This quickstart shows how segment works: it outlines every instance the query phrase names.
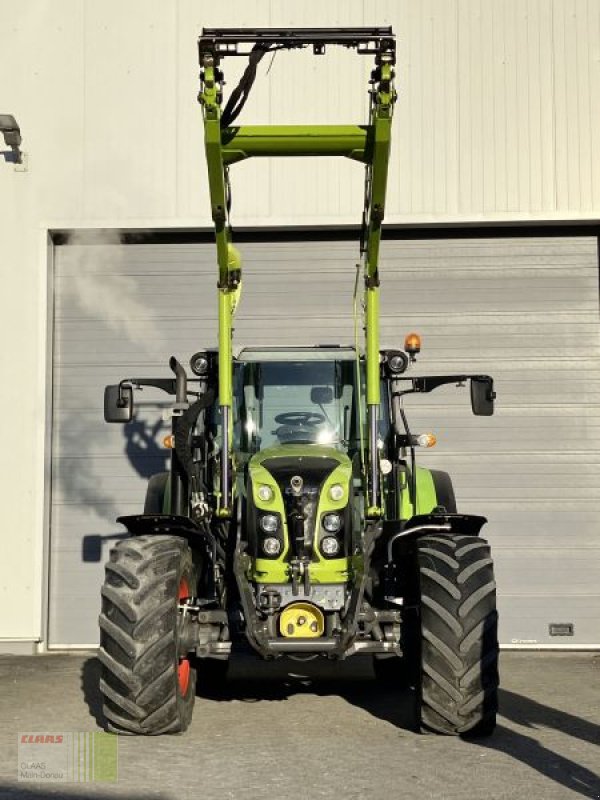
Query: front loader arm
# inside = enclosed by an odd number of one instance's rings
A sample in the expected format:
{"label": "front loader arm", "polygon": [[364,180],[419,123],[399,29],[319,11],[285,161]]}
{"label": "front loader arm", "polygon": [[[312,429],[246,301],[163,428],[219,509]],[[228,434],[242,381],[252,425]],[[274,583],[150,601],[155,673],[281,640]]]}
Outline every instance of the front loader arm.
{"label": "front loader arm", "polygon": [[[217,246],[219,309],[219,401],[222,417],[221,477],[219,515],[227,518],[232,512],[231,467],[232,347],[233,318],[241,287],[241,263],[239,255],[231,243],[229,220],[229,166],[250,157],[279,156],[343,156],[364,164],[366,171],[361,251],[364,271],[365,344],[368,417],[369,421],[368,516],[380,516],[377,439],[380,396],[379,379],[379,283],[378,262],[382,223],[384,215],[393,105],[396,99],[394,87],[395,40],[391,28],[342,29],[205,29],[199,41],[199,53],[202,70],[199,100],[203,108],[205,145],[212,216]],[[315,54],[322,55],[329,44],[355,48],[360,54],[375,54],[375,67],[371,74],[371,105],[369,125],[341,125],[233,126],[256,76],[256,65],[267,51],[312,47]],[[222,57],[249,55],[249,63],[239,84],[223,109],[223,74],[219,66]]]}
{"label": "front loader arm", "polygon": [[214,56],[205,53],[203,64],[203,84],[200,96],[204,111],[205,148],[207,163],[212,217],[215,228],[218,268],[219,374],[219,404],[222,418],[221,495],[218,514],[229,517],[231,506],[230,456],[231,452],[232,418],[232,341],[233,319],[241,290],[241,260],[237,251],[231,243],[228,216],[228,170],[224,163],[221,130],[222,75],[216,66]]}
{"label": "front loader arm", "polygon": [[375,87],[371,94],[370,132],[371,138],[370,158],[366,167],[365,192],[365,204],[363,216],[362,246],[364,269],[367,405],[369,426],[369,501],[367,505],[367,516],[375,517],[380,515],[378,478],[379,469],[377,445],[380,399],[379,354],[379,249],[384,215],[391,137],[392,108],[397,96],[393,87],[393,76],[394,54],[385,54],[385,57],[371,75]]}

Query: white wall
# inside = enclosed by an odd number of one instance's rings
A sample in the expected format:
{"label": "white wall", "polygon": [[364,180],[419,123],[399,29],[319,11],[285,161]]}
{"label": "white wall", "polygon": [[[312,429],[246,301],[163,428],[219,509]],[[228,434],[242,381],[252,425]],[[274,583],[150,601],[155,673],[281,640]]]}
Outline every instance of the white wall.
{"label": "white wall", "polygon": [[[392,24],[399,38],[398,100],[387,221],[584,218],[600,215],[600,4],[589,0],[378,0],[305,1],[301,3],[237,0],[224,4],[176,0],[0,0],[0,113],[14,113],[21,125],[29,171],[15,172],[12,165],[0,161],[0,351],[2,442],[5,454],[0,471],[3,523],[0,535],[0,639],[37,639],[41,634],[47,283],[46,229],[67,226],[196,226],[209,224],[200,110],[195,100],[198,87],[196,40],[202,26],[304,26]],[[234,222],[267,224],[358,221],[362,202],[362,172],[354,163],[256,162],[234,168]],[[368,59],[334,51],[324,60],[300,53],[278,54],[266,79],[267,58],[242,119],[254,122],[351,122],[364,120]],[[242,65],[225,63],[230,89]]]}

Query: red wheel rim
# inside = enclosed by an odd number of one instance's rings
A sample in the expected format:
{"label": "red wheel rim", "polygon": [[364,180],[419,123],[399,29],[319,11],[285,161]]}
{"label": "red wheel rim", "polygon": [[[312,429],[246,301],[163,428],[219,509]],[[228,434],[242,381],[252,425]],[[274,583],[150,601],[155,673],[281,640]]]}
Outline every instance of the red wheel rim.
{"label": "red wheel rim", "polygon": [[[188,689],[190,678],[190,663],[189,658],[185,657],[179,660],[177,676],[178,674],[178,683],[181,694],[185,696]],[[179,584],[178,599],[180,601],[190,596],[188,583],[186,578],[182,577]]]}

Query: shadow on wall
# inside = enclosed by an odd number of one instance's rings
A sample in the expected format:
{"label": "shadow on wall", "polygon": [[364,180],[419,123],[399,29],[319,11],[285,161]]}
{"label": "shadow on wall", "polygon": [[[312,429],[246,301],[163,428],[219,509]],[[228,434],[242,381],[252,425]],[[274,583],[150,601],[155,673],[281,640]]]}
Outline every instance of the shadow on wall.
{"label": "shadow on wall", "polygon": [[[62,425],[57,433],[60,440],[60,448],[62,452],[78,455],[77,463],[68,468],[65,462],[58,473],[62,493],[68,502],[84,505],[95,512],[101,518],[113,524],[122,511],[115,501],[114,495],[102,489],[101,485],[102,479],[94,473],[94,450],[99,448],[106,434],[104,428],[105,424],[101,418],[96,425],[90,425],[88,420],[73,414],[67,424]],[[137,418],[122,428],[125,439],[124,454],[137,474],[146,480],[152,475],[167,470],[169,458],[168,451],[160,446],[156,439],[157,434],[164,424],[161,419],[151,425]],[[140,499],[140,513],[143,506],[143,490]]]}
{"label": "shadow on wall", "polygon": [[[71,232],[68,243],[68,279],[64,283],[64,307],[92,322],[99,322],[109,331],[116,333],[127,343],[135,343],[140,355],[155,358],[154,350],[158,334],[155,323],[148,319],[147,309],[138,298],[138,288],[134,279],[124,272],[124,255],[119,231]],[[100,447],[107,433],[100,405],[97,420],[91,421],[78,414],[71,414],[67,421],[55,428],[58,448],[66,460],[59,474],[60,487],[68,502],[84,505],[92,510],[102,519],[113,523],[120,512],[113,495],[101,489],[101,478],[93,473],[94,451]],[[166,455],[160,451],[153,438],[162,423],[150,428],[137,419],[124,431],[127,438],[125,452],[136,472],[144,478],[164,469]],[[102,397],[102,387],[98,385],[98,399]],[[72,456],[77,463],[67,463],[67,459]]]}
{"label": "shadow on wall", "polygon": [[123,434],[126,440],[125,453],[128,460],[140,477],[147,479],[156,474],[167,470],[169,463],[169,451],[158,444],[157,437],[162,431],[166,431],[167,427],[160,416],[152,425],[136,416],[127,424],[123,425]]}
{"label": "shadow on wall", "polygon": [[[136,416],[130,423],[122,426],[125,440],[125,456],[138,475],[146,480],[158,473],[166,471],[169,465],[168,451],[157,443],[157,438],[161,431],[166,429],[165,424],[161,418],[150,424]],[[76,475],[65,477],[63,489],[70,498],[78,502],[88,502],[86,497],[91,499],[90,505],[100,515],[106,518],[107,506],[113,516],[107,517],[112,523],[122,513],[111,500],[106,500],[102,495],[98,495],[98,481],[91,472],[92,463],[91,459],[82,464]],[[93,534],[85,535],[82,540],[82,561],[86,563],[100,562],[103,558],[103,544],[107,542],[112,543],[128,537],[127,533],[112,533],[107,535]],[[143,510],[143,496],[140,496],[139,513]]]}
{"label": "shadow on wall", "polygon": [[[91,455],[95,444],[104,434],[101,429],[105,424],[102,420],[92,434],[86,430],[85,439],[89,457],[81,460],[76,469],[60,471],[61,489],[67,499],[72,502],[85,505],[101,517],[113,524],[123,512],[116,503],[115,498],[100,488],[102,478],[94,474],[94,460]],[[160,417],[151,425],[138,417],[122,427],[125,440],[124,454],[129,463],[140,477],[147,481],[151,476],[167,470],[169,463],[169,455],[166,449],[158,444],[157,437],[165,425]],[[86,563],[100,562],[103,557],[103,543],[116,541],[128,537],[124,532],[117,532],[104,535],[96,534],[85,535],[82,540],[82,561]],[[61,445],[72,452],[71,448],[78,445],[82,441],[83,431],[76,421],[61,433]],[[142,488],[139,500],[139,513],[143,511],[144,496]]]}
{"label": "shadow on wall", "polygon": [[94,511],[100,518],[113,523],[120,512],[112,495],[101,489],[99,479],[93,472],[93,459],[91,454],[96,446],[100,447],[104,434],[103,427],[104,423],[101,419],[97,424],[90,425],[87,418],[74,414],[69,417],[68,423],[62,424],[55,434],[59,439],[60,452],[78,456],[76,462],[67,467],[67,460],[62,464],[59,473],[60,487],[66,501],[84,505]]}

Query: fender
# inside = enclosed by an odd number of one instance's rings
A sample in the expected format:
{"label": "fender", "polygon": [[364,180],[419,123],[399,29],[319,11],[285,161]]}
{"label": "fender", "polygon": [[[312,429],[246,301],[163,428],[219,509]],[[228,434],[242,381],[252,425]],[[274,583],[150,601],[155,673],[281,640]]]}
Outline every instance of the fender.
{"label": "fender", "polygon": [[475,536],[479,535],[481,529],[487,522],[487,517],[465,514],[438,513],[434,512],[429,514],[413,516],[409,521],[395,520],[384,521],[382,534],[387,543],[388,565],[393,559],[393,545],[400,540],[413,541],[421,536],[433,533],[437,535],[453,535],[458,533]]}
{"label": "fender", "polygon": [[407,521],[393,520],[383,522],[381,556],[384,560],[383,575],[384,594],[387,602],[397,603],[399,598],[403,598],[401,602],[407,607],[414,606],[416,600],[418,589],[406,568],[414,560],[416,548],[415,546],[420,537],[433,534],[437,537],[449,536],[459,534],[478,536],[487,519],[481,516],[433,512],[429,514],[416,516]]}
{"label": "fender", "polygon": [[207,589],[207,598],[216,599],[215,570],[217,563],[217,541],[207,523],[197,523],[188,517],[169,514],[143,515],[131,515],[118,517],[117,522],[125,526],[128,532],[133,536],[167,535],[185,538],[193,550],[202,552],[207,561],[204,572],[206,577]]}

